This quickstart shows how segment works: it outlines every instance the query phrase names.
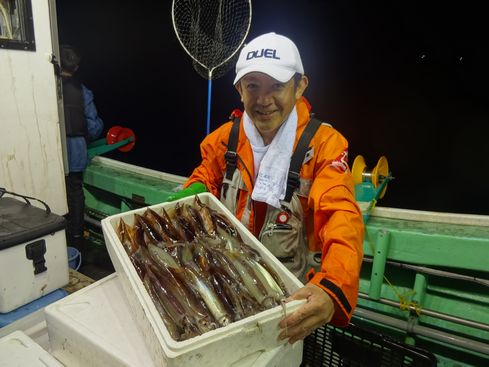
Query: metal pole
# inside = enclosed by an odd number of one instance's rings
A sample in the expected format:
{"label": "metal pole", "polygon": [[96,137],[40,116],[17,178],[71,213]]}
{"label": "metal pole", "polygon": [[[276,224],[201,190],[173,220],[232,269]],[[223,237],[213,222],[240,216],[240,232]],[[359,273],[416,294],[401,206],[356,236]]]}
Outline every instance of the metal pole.
{"label": "metal pole", "polygon": [[84,217],[84,221],[93,225],[99,228],[101,228],[101,222],[97,220],[92,218],[85,214]]}
{"label": "metal pole", "polygon": [[[422,266],[398,262],[390,260],[386,260],[386,264],[398,267],[402,269],[407,269],[418,272],[426,274],[438,276],[453,279],[458,279],[475,283],[483,285],[489,288],[489,280],[465,275],[452,272],[445,271]],[[364,257],[363,261],[368,263],[372,263],[374,261],[373,258],[368,257]]]}
{"label": "metal pole", "polygon": [[364,309],[359,308],[357,307],[354,313],[355,316],[391,326],[410,333],[431,338],[448,344],[453,345],[477,352],[489,355],[489,345],[473,340],[450,334],[419,325],[410,325],[408,322],[380,314]]}
{"label": "metal pole", "polygon": [[[485,331],[489,331],[489,325],[487,324],[469,320],[450,315],[443,313],[422,308],[417,311],[424,315],[459,324],[466,326],[475,328],[480,329]],[[377,300],[374,300],[380,303],[392,306],[398,308],[402,305],[398,302],[383,298],[381,298]],[[359,297],[365,299],[372,300],[366,293],[359,292]],[[416,312],[416,310],[413,306],[409,306],[409,312]]]}

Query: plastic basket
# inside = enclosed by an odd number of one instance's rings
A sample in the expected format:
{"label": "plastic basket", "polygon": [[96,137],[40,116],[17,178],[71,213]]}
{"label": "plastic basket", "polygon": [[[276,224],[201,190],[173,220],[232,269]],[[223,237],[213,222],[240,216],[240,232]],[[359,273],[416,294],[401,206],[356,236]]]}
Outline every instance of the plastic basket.
{"label": "plastic basket", "polygon": [[437,367],[437,359],[432,353],[423,349],[405,344],[379,333],[350,323],[347,328],[338,328],[328,325],[322,327],[318,329],[304,340],[304,349],[301,367],[334,367],[339,366],[366,367],[395,367],[399,366],[420,367]]}

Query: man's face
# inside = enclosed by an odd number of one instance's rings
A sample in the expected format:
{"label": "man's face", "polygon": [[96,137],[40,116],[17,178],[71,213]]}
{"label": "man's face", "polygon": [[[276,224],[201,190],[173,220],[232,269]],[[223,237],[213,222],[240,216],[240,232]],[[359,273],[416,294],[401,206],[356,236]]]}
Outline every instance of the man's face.
{"label": "man's face", "polygon": [[304,75],[296,87],[294,78],[285,83],[279,82],[266,74],[258,72],[252,72],[244,76],[236,86],[247,113],[260,133],[263,135],[275,134],[291,112],[296,102],[302,95],[307,85],[307,79]]}

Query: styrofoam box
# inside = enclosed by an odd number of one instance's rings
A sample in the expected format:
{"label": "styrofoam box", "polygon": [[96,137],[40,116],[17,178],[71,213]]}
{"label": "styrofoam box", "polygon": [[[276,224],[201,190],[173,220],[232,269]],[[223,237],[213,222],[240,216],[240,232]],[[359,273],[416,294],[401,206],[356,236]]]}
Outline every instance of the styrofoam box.
{"label": "styrofoam box", "polygon": [[[44,312],[47,326],[51,354],[66,366],[75,367],[87,366],[96,367],[152,367],[157,366],[151,358],[142,335],[138,330],[122,290],[118,275],[114,273],[102,279],[45,308]],[[297,343],[292,346],[285,344],[269,351],[259,351],[236,362],[232,367],[297,367],[301,362],[301,353],[295,349],[302,348],[302,344]]]}
{"label": "styrofoam box", "polygon": [[[289,301],[284,307],[278,306],[195,337],[182,341],[175,341],[168,332],[144,286],[125,251],[117,235],[117,227],[121,218],[128,224],[133,225],[134,213],[143,214],[146,208],[135,210],[111,216],[102,220],[102,227],[107,248],[114,266],[119,276],[125,295],[135,317],[138,326],[143,334],[154,361],[158,361],[159,365],[171,367],[184,366],[188,367],[221,366],[229,366],[259,351],[268,351],[287,343],[286,347],[290,346],[285,340],[278,341],[279,328],[278,323],[286,314],[290,314],[306,301]],[[262,245],[212,194],[208,193],[199,194],[200,200],[212,208],[226,215],[235,225],[245,242],[257,250],[267,264],[273,268],[281,278],[287,289],[291,293],[304,285]],[[157,211],[162,207],[168,210],[174,207],[177,202],[190,204],[195,200],[193,196],[173,202],[160,204],[149,207]],[[295,347],[295,352],[299,354],[299,361],[302,355],[302,347]]]}
{"label": "styrofoam box", "polygon": [[246,357],[238,362],[233,363],[230,367],[298,367],[302,361],[303,342],[298,342],[293,345],[287,344],[280,345],[280,346],[268,351],[259,351]]}
{"label": "styrofoam box", "polygon": [[48,306],[44,310],[52,355],[67,366],[72,367],[83,367],[87,366],[96,367],[151,367],[155,366],[147,349],[143,338],[138,329],[123,295],[121,287],[116,274],[114,273]]}
{"label": "styrofoam box", "polygon": [[62,217],[16,199],[3,196],[0,200],[0,313],[7,313],[66,285],[69,279],[67,252],[65,233],[65,219]]}
{"label": "styrofoam box", "polygon": [[15,331],[0,339],[0,366],[5,367],[23,367],[27,366],[32,367],[63,367],[63,365],[29,337],[21,331]]}

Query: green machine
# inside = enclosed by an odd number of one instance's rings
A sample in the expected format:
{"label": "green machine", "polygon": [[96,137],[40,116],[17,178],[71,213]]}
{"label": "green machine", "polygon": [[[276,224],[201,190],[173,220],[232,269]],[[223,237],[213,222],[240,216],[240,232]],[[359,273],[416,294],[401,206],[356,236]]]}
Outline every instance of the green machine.
{"label": "green machine", "polygon": [[[489,366],[489,216],[444,213],[377,207],[376,202],[382,198],[392,177],[385,157],[381,157],[373,170],[368,171],[363,157],[357,156],[352,167],[357,199],[365,220],[364,261],[361,272],[359,299],[352,322],[377,331],[409,346],[415,346],[431,352],[436,356],[438,366]],[[96,231],[99,220],[106,216],[141,207],[175,199],[178,195],[186,178],[140,167],[101,157],[95,157],[87,169],[84,178],[86,205],[87,237],[103,246],[103,237]],[[203,187],[195,186],[189,195],[203,191]],[[416,365],[407,360],[398,365],[407,366]]]}

